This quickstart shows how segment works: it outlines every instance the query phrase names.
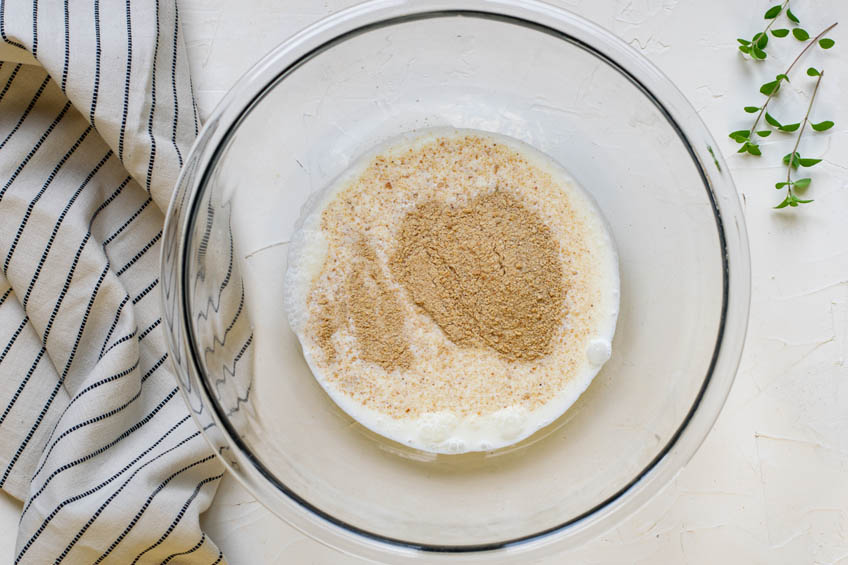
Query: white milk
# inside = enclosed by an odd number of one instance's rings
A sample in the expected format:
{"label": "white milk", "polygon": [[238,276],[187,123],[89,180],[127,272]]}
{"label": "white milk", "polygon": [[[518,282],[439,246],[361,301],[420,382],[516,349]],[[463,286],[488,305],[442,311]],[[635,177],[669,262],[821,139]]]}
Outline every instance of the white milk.
{"label": "white milk", "polygon": [[[289,248],[284,301],[290,325],[300,341],[306,361],[320,385],[345,412],[372,431],[415,448],[440,454],[491,450],[520,441],[558,418],[575,402],[610,356],[619,305],[619,274],[614,242],[594,201],[561,166],[536,149],[514,139],[481,131],[438,128],[410,133],[362,157],[326,189],[314,195],[305,207]],[[415,360],[408,370],[387,370],[357,358],[354,334],[342,328],[332,337],[338,358],[331,364],[309,333],[309,298],[316,285],[333,285],[332,277],[321,275],[329,261],[344,271],[344,258],[331,253],[333,242],[344,231],[367,233],[381,263],[385,264],[394,244],[394,232],[408,210],[427,198],[439,198],[446,202],[461,201],[497,186],[507,187],[512,195],[541,217],[559,243],[564,267],[572,272],[576,287],[568,288],[566,313],[548,356],[529,362],[509,361],[490,349],[460,348],[448,340],[433,321],[410,302],[397,282],[391,282],[409,315],[406,331]],[[471,161],[444,165],[452,177],[465,179],[475,170],[474,178],[439,188],[433,186],[434,171],[406,171],[404,186],[413,187],[379,195],[359,180],[378,154],[389,158],[413,152],[444,139],[458,142],[469,137],[515,154],[523,164],[498,172]],[[356,209],[350,222],[328,235],[322,229],[322,214],[338,199],[348,199]],[[399,405],[390,399],[426,399],[441,408],[434,411],[413,406],[411,417],[396,414]],[[354,389],[357,382],[369,382],[374,396],[367,398]],[[532,393],[541,398],[540,388],[548,392],[543,401],[529,403],[520,399]],[[586,251],[574,256],[576,242]]]}

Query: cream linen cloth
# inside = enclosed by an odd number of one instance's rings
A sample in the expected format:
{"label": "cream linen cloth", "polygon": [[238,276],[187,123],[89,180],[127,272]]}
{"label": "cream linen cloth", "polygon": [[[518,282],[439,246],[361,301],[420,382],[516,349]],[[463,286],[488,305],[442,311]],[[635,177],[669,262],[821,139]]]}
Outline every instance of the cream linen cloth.
{"label": "cream linen cloth", "polygon": [[164,215],[179,168],[199,128],[177,5],[174,0],[0,0],[0,37],[3,43],[29,51],[39,65],[0,63],[0,401],[0,488],[25,502],[15,551],[16,563],[177,563],[219,564],[222,554],[200,529],[198,516],[210,503],[223,470],[196,429],[177,390],[160,323],[159,252]]}

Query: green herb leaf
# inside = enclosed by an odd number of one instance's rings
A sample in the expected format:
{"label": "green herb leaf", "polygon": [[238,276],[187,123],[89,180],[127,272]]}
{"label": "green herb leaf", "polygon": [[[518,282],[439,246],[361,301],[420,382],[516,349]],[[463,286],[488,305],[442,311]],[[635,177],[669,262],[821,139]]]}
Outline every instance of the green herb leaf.
{"label": "green herb leaf", "polygon": [[757,131],[757,134],[761,137],[767,137],[773,132],[770,130],[760,130],[762,131]]}
{"label": "green herb leaf", "polygon": [[749,139],[750,134],[749,130],[738,130],[729,134],[730,138],[740,143],[744,142]]}
{"label": "green herb leaf", "polygon": [[793,195],[793,200],[797,203],[804,204],[813,202],[815,200],[809,199],[810,200],[805,200],[799,199]]}
{"label": "green herb leaf", "polygon": [[810,36],[808,32],[802,28],[794,28],[792,31],[793,35],[796,39],[800,41],[804,41],[808,40]]}
{"label": "green herb leaf", "polygon": [[800,126],[800,123],[795,123],[793,124],[788,124],[778,127],[779,130],[783,132],[793,132],[797,130]]}
{"label": "green herb leaf", "polygon": [[790,29],[775,29],[770,32],[776,37],[781,38],[785,37],[790,33]]}
{"label": "green herb leaf", "polygon": [[780,122],[767,112],[765,112],[765,119],[767,123],[775,127],[780,128],[781,126]]}
{"label": "green herb leaf", "polygon": [[802,178],[794,181],[793,185],[797,188],[801,189],[805,188],[809,186],[811,182],[811,178]]}
{"label": "green herb leaf", "polygon": [[773,80],[763,84],[760,88],[760,93],[764,94],[768,96],[775,93],[780,86],[780,83],[775,80]]}
{"label": "green herb leaf", "polygon": [[819,159],[805,158],[800,158],[799,161],[801,166],[806,167],[811,167],[821,162],[823,160]]}
{"label": "green herb leaf", "polygon": [[790,83],[789,78],[786,74],[781,73],[781,74],[776,75],[776,79],[778,82],[784,80]]}
{"label": "green herb leaf", "polygon": [[777,91],[779,85],[778,81],[771,81],[761,85],[760,92],[765,95],[770,95]]}
{"label": "green herb leaf", "polygon": [[747,106],[743,109],[748,113],[754,113],[758,112],[761,108],[760,107],[752,106]]}
{"label": "green herb leaf", "polygon": [[822,73],[818,70],[813,67],[809,67],[806,72],[808,76],[818,76]]}
{"label": "green herb leaf", "polygon": [[798,152],[787,154],[782,158],[784,165],[789,165],[790,155],[793,161],[792,164],[792,168],[797,169],[799,165],[800,161],[800,156]]}
{"label": "green herb leaf", "polygon": [[758,145],[747,141],[746,145],[746,149],[748,153],[752,155],[758,156],[762,155]]}
{"label": "green herb leaf", "polygon": [[828,120],[817,123],[810,124],[815,131],[823,131],[827,130],[831,128],[835,125],[833,121]]}
{"label": "green herb leaf", "polygon": [[800,21],[797,17],[791,10],[791,9],[787,8],[787,12],[786,14],[789,20],[799,25]]}
{"label": "green herb leaf", "polygon": [[742,45],[746,45],[744,46],[750,45],[751,42],[748,40],[740,38],[737,38],[737,41]]}
{"label": "green herb leaf", "polygon": [[743,153],[747,151],[748,142],[747,141],[743,143],[743,144],[737,151],[737,153]]}
{"label": "green herb leaf", "polygon": [[829,38],[824,38],[820,40],[819,41],[819,45],[824,49],[829,49],[833,47],[835,43],[835,41]]}
{"label": "green herb leaf", "polygon": [[770,8],[766,11],[764,15],[764,19],[773,19],[777,17],[781,13],[782,9],[782,5],[775,5]]}
{"label": "green herb leaf", "polygon": [[763,60],[767,58],[767,53],[756,45],[752,45],[750,53],[752,57],[758,60]]}
{"label": "green herb leaf", "polygon": [[790,183],[785,181],[783,182],[779,182],[775,184],[775,188],[778,189],[780,189],[790,184]]}
{"label": "green herb leaf", "polygon": [[768,43],[768,35],[765,33],[759,33],[754,36],[753,41],[755,45],[761,49],[765,49]]}
{"label": "green herb leaf", "polygon": [[782,202],[773,208],[778,209],[784,208],[790,205],[790,200],[788,196],[787,196]]}
{"label": "green herb leaf", "polygon": [[746,45],[740,45],[739,48],[740,51],[747,54],[750,54],[750,47]]}

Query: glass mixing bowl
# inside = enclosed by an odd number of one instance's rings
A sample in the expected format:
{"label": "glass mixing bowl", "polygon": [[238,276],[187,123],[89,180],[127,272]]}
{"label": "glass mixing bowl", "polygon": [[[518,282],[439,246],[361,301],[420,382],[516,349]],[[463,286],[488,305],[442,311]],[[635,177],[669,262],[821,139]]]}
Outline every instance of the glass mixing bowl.
{"label": "glass mixing bowl", "polygon": [[[716,418],[731,386],[743,345],[749,301],[749,257],[743,219],[734,186],[705,126],[678,90],[645,59],[609,33],[564,10],[534,1],[480,0],[378,0],[335,14],[282,43],[242,78],[212,114],[187,159],[168,216],[162,258],[163,298],[171,351],[185,398],[208,440],[237,479],[271,510],[309,535],[340,550],[383,562],[414,560],[523,560],[575,546],[616,523],[664,486],[694,454]],[[368,149],[405,131],[434,126],[473,128],[509,135],[535,146],[561,163],[594,197],[610,225],[620,255],[621,309],[611,359],[577,403],[554,423],[515,446],[488,453],[437,455],[416,451],[370,433],[334,405],[309,372],[282,308],[288,242],[303,204]]]}

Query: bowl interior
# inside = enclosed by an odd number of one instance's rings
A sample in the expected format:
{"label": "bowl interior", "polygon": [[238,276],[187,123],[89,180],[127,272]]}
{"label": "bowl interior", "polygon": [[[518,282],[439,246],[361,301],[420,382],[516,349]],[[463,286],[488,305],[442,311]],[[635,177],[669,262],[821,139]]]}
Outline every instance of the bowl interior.
{"label": "bowl interior", "polygon": [[[701,169],[682,135],[654,97],[594,50],[551,30],[518,19],[467,12],[444,12],[386,21],[340,37],[303,58],[271,84],[226,137],[206,175],[188,230],[186,313],[203,373],[224,417],[270,481],[322,515],[358,531],[419,546],[489,546],[533,536],[569,524],[603,506],[646,473],[670,445],[696,405],[709,374],[721,329],[725,270],[716,212]],[[444,456],[415,451],[373,435],[337,408],[312,377],[286,321],[282,301],[288,242],[304,201],[343,171],[358,155],[401,132],[435,126],[474,128],[514,136],[555,158],[592,194],[609,223],[620,255],[621,309],[611,359],[575,405],[558,421],[517,445],[491,453]]]}

